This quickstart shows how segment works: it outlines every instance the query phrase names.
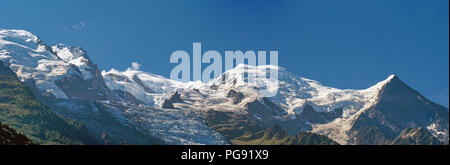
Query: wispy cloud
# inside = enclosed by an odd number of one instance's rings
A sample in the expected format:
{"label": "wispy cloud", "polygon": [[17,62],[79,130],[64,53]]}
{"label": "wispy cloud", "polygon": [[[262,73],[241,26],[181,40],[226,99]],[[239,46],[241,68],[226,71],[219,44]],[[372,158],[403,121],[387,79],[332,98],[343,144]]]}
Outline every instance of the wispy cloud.
{"label": "wispy cloud", "polygon": [[63,27],[64,32],[65,31],[74,30],[81,30],[87,26],[87,23],[84,21],[79,21],[79,22],[68,27]]}
{"label": "wispy cloud", "polygon": [[[141,66],[142,65],[137,62],[132,62],[130,67],[129,67],[124,71],[140,71]],[[114,68],[112,68],[108,71],[103,70],[102,73],[102,74],[106,74],[107,72],[114,73],[119,73],[123,72],[119,70]]]}
{"label": "wispy cloud", "polygon": [[86,23],[83,21],[79,21],[79,23],[72,25],[72,28],[76,30],[80,30],[86,27]]}

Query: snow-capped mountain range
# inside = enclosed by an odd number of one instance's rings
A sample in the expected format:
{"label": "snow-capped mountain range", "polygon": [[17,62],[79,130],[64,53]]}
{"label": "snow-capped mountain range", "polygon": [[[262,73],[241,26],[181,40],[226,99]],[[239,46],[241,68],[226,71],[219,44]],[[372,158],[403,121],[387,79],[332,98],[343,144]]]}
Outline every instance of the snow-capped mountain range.
{"label": "snow-capped mountain range", "polygon": [[[290,134],[306,131],[323,135],[341,144],[390,144],[404,129],[420,127],[427,129],[432,135],[441,141],[448,144],[449,117],[448,109],[430,101],[406,85],[397,76],[392,75],[364,90],[340,89],[325,86],[318,82],[292,74],[282,67],[268,65],[264,66],[252,66],[241,64],[208,83],[194,82],[184,83],[168,79],[162,76],[140,71],[138,67],[131,67],[124,71],[112,70],[100,72],[96,65],[91,61],[83,49],[62,45],[48,46],[32,33],[21,30],[8,30],[0,29],[0,60],[16,74],[18,79],[41,95],[44,101],[59,114],[75,120],[85,121],[86,115],[98,115],[98,109],[104,109],[125,126],[134,128],[146,135],[159,138],[169,144],[228,144],[230,139],[226,139],[204,121],[205,114],[212,110],[245,115],[257,121],[261,126],[269,128],[278,124]],[[256,79],[256,83],[250,84],[245,82],[245,75],[253,74],[264,75],[268,69],[278,70],[278,82],[267,79]],[[261,97],[257,91],[262,88],[269,89],[278,85],[277,95],[269,98]],[[100,133],[108,128],[86,124],[94,130],[103,129]],[[118,139],[127,140],[127,138],[116,135]],[[370,138],[382,136],[382,140]]]}

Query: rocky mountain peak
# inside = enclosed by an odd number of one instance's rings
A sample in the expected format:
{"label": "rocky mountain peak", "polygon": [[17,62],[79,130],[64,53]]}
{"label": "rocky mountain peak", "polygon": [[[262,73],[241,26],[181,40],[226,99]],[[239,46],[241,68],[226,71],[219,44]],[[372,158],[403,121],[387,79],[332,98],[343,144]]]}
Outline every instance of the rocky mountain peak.
{"label": "rocky mountain peak", "polygon": [[183,103],[183,99],[182,101],[181,96],[178,92],[175,92],[172,96],[164,101],[162,105],[162,108],[173,109],[174,107],[173,103]]}

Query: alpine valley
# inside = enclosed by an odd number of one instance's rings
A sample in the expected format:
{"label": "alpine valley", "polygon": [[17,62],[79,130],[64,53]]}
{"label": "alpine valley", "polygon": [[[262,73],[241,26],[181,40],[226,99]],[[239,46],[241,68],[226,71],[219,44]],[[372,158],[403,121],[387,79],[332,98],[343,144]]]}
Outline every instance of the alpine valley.
{"label": "alpine valley", "polygon": [[[208,83],[194,82],[183,83],[142,71],[136,66],[123,71],[115,70],[101,71],[83,48],[63,45],[47,45],[35,35],[27,31],[0,29],[0,144],[96,144],[140,144],[144,145],[161,144],[174,144],[191,145],[195,144],[282,145],[436,145],[449,143],[449,109],[429,100],[403,82],[399,77],[392,75],[368,88],[360,90],[340,89],[325,86],[318,82],[292,74],[282,67],[268,65],[262,66],[253,66],[241,64]],[[278,69],[278,81],[274,82],[268,79],[257,79],[253,86],[244,82],[247,74],[264,74],[267,69]],[[258,89],[270,87],[278,85],[278,94],[272,98],[262,97],[258,94]]]}

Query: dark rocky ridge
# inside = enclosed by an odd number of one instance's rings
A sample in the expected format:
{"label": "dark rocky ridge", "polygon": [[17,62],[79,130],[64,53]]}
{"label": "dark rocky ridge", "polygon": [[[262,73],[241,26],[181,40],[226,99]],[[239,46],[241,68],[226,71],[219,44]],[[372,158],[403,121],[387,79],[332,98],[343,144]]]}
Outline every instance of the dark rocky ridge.
{"label": "dark rocky ridge", "polygon": [[442,144],[438,139],[433,136],[430,132],[421,127],[418,128],[407,128],[401,132],[399,136],[391,143],[394,145],[438,145]]}
{"label": "dark rocky ridge", "polygon": [[230,89],[226,96],[227,97],[231,98],[233,102],[233,104],[237,104],[241,102],[244,97],[245,96],[241,93],[232,89]]}
{"label": "dark rocky ridge", "polygon": [[308,105],[306,105],[303,110],[300,114],[299,117],[300,117],[304,120],[313,123],[323,123],[326,121],[328,121],[336,118],[341,116],[343,112],[343,110],[342,108],[338,108],[331,112],[317,112],[312,106]]}
{"label": "dark rocky ridge", "polygon": [[115,93],[116,94],[121,98],[131,103],[136,104],[146,104],[142,101],[141,101],[135,97],[135,96],[128,92],[120,90],[113,90]]}
{"label": "dark rocky ridge", "polygon": [[5,125],[0,122],[0,145],[30,145],[34,143],[29,139],[29,138],[22,134],[17,132],[15,129],[8,127],[10,126]]}
{"label": "dark rocky ridge", "polygon": [[[374,106],[367,110],[358,117],[350,131],[350,144],[391,144],[394,139],[404,130],[407,128],[427,127],[431,124],[435,124],[438,131],[448,132],[449,126],[449,116],[448,109],[430,101],[417,92],[406,85],[395,75],[380,91],[378,100]],[[439,139],[448,144],[448,137],[442,137]]]}
{"label": "dark rocky ridge", "polygon": [[173,103],[182,103],[184,102],[181,98],[180,94],[177,92],[175,92],[169,99],[165,99],[162,105],[162,108],[170,109],[174,109],[174,107]]}
{"label": "dark rocky ridge", "polygon": [[140,86],[148,93],[155,93],[155,92],[144,84],[140,78],[136,75],[134,75],[133,78],[134,81]]}

